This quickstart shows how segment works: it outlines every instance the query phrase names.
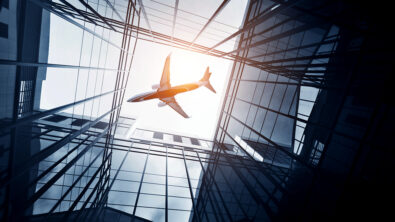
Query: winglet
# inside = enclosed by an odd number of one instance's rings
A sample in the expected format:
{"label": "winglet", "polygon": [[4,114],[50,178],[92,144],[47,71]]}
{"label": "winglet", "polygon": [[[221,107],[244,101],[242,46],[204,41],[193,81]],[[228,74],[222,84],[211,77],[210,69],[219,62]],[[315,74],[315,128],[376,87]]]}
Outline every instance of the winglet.
{"label": "winglet", "polygon": [[200,81],[204,82],[204,86],[206,87],[213,92],[216,93],[215,89],[214,89],[210,83],[209,78],[210,80],[211,72],[209,72],[209,67],[207,67],[205,73],[203,77]]}

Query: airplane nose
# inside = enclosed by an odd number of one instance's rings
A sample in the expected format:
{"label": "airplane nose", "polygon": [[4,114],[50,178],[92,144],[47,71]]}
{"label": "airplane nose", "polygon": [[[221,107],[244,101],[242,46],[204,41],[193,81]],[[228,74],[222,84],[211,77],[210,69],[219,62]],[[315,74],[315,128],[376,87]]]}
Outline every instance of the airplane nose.
{"label": "airplane nose", "polygon": [[131,97],[131,98],[126,101],[128,102],[134,102],[136,98],[137,97]]}
{"label": "airplane nose", "polygon": [[137,95],[134,96],[127,100],[127,102],[138,102],[142,101],[141,96]]}

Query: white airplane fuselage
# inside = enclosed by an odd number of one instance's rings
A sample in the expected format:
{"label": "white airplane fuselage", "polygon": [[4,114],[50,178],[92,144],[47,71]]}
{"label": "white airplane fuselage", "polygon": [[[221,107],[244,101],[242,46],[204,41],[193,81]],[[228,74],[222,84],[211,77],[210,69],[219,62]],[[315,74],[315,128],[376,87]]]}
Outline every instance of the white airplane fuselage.
{"label": "white airplane fuselage", "polygon": [[160,99],[169,98],[173,97],[178,94],[194,90],[200,87],[205,85],[205,82],[201,81],[200,81],[192,83],[184,84],[176,86],[166,89],[162,89],[154,90],[152,91],[139,94],[126,101],[129,102],[139,102],[154,99]]}

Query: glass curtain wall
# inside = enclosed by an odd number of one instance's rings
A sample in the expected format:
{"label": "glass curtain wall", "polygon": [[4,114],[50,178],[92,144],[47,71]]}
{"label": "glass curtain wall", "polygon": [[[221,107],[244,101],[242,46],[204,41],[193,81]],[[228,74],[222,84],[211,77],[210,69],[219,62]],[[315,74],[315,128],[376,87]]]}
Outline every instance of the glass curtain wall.
{"label": "glass curtain wall", "polygon": [[[0,216],[2,220],[50,219],[57,215],[68,220],[107,218],[103,212],[117,212],[113,219],[121,221],[121,214],[129,220],[146,221],[268,221],[325,219],[338,208],[339,198],[364,200],[368,185],[357,188],[361,181],[391,180],[391,153],[385,143],[391,136],[393,109],[382,97],[391,95],[388,74],[392,67],[393,52],[387,49],[387,42],[393,42],[386,28],[377,27],[368,10],[337,1],[267,1],[249,0],[242,27],[237,28],[213,20],[230,1],[224,1],[212,9],[213,14],[200,15],[198,10],[189,13],[184,2],[175,1],[174,5],[156,1],[80,0],[2,1],[0,14],[8,15],[8,20],[0,15],[0,39],[1,101],[7,108],[0,107]],[[187,136],[141,129],[131,132],[129,125],[135,124],[135,119],[118,117],[133,58],[137,39],[190,50],[226,59],[233,62],[215,137],[213,142]],[[385,186],[372,186],[381,195]],[[342,204],[345,211],[350,210],[347,204]],[[210,32],[198,38],[205,30]]]}
{"label": "glass curtain wall", "polygon": [[[309,220],[314,213],[333,216],[335,199],[341,195],[346,175],[350,175],[351,163],[356,161],[358,145],[363,139],[357,132],[362,132],[355,124],[362,124],[362,119],[375,117],[364,108],[357,111],[357,107],[349,102],[355,95],[353,87],[364,81],[362,75],[354,74],[357,65],[363,67],[372,57],[363,57],[362,43],[374,49],[376,44],[368,39],[367,26],[361,26],[365,18],[360,17],[359,8],[351,9],[349,5],[339,4],[333,1],[250,1],[241,29],[218,43],[214,48],[233,38],[238,38],[238,46],[224,55],[236,55],[240,60],[233,63],[215,138],[215,144],[218,148],[217,160],[227,160],[231,165],[210,164],[208,169],[212,169],[211,186],[200,188],[206,191],[202,197],[203,204],[199,206],[206,210],[214,209],[209,199],[217,195],[217,199],[221,199],[218,214],[230,220],[288,220],[292,219]],[[360,117],[349,117],[349,123],[340,119],[345,119],[342,113],[352,108]],[[367,62],[361,64],[357,58]],[[228,155],[238,155],[232,159]]]}
{"label": "glass curtain wall", "polygon": [[[88,1],[51,1],[33,0],[29,1],[10,1],[7,8],[2,8],[1,13],[10,13],[8,24],[10,32],[7,40],[10,46],[6,52],[2,51],[0,63],[1,70],[6,72],[1,84],[8,85],[1,94],[1,104],[13,109],[2,110],[1,117],[0,139],[1,151],[0,218],[7,220],[20,221],[31,215],[64,211],[68,215],[73,210],[102,207],[107,199],[112,150],[97,148],[96,143],[111,143],[116,127],[123,97],[132,61],[133,47],[137,42],[131,38],[131,30],[127,27],[103,27],[107,22],[78,18],[58,5],[61,2],[82,15],[86,13],[104,15],[109,18],[121,20],[128,24],[138,25],[137,13],[131,2],[123,1],[117,6],[124,8],[124,12],[118,12],[111,1],[92,0]],[[47,125],[48,121],[57,122],[61,125]]]}

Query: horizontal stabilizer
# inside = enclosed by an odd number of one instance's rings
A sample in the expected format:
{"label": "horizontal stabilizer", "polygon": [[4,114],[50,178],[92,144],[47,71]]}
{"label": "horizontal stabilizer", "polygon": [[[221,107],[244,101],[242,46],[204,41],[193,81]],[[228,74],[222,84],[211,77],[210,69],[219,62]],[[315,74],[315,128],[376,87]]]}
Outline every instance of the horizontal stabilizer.
{"label": "horizontal stabilizer", "polygon": [[215,89],[214,89],[210,83],[211,82],[207,82],[205,85],[205,87],[206,87],[213,92],[216,93]]}
{"label": "horizontal stabilizer", "polygon": [[210,80],[211,72],[209,72],[209,67],[207,67],[205,73],[203,77],[200,81],[203,82],[205,87],[206,87],[213,92],[216,93],[215,89],[214,89],[210,83],[209,78]]}

